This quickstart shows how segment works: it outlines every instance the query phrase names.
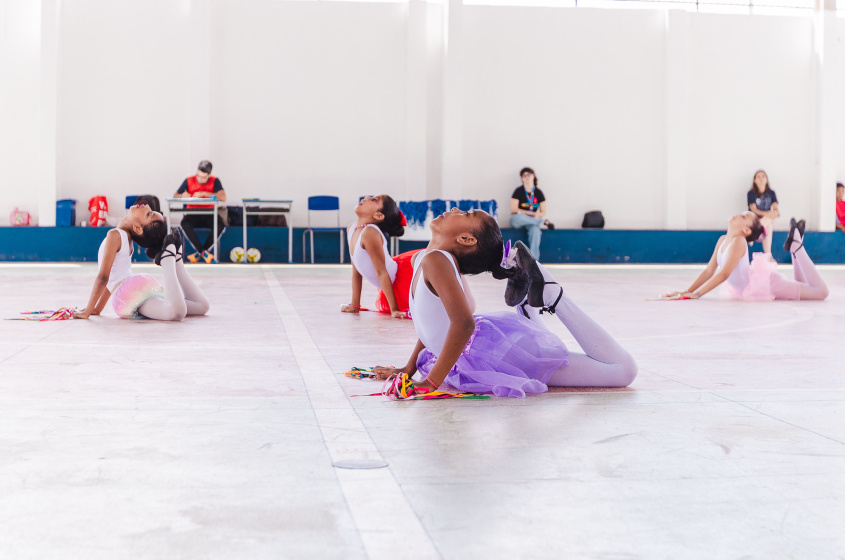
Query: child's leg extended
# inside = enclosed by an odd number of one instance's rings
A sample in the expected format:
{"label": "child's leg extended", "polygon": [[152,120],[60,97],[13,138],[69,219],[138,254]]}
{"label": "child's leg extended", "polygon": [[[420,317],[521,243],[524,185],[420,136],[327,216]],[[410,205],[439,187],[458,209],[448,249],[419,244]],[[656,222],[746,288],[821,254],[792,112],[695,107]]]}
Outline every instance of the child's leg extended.
{"label": "child's leg extended", "polygon": [[187,304],[177,276],[176,267],[176,247],[172,244],[167,246],[160,262],[163,273],[164,298],[152,297],[146,300],[137,310],[139,314],[150,319],[166,321],[180,321],[187,315]]}
{"label": "child's leg extended", "polygon": [[[554,305],[555,314],[573,336],[585,353],[570,352],[568,364],[555,371],[547,384],[551,386],[584,387],[622,387],[630,385],[637,375],[637,364],[633,358],[614,338],[583,311],[563,292],[558,284],[545,284],[543,295],[544,304],[548,307]],[[546,282],[554,282],[553,276],[540,264],[539,266]]]}
{"label": "child's leg extended", "polygon": [[634,359],[616,340],[574,303],[567,295],[563,294],[556,307],[556,315],[571,333],[586,354],[571,352],[569,356],[569,364],[555,371],[547,384],[551,386],[592,387],[622,387],[630,385],[636,377],[637,365]]}
{"label": "child's leg extended", "polygon": [[[179,286],[181,287],[184,299],[186,305],[187,315],[204,315],[208,312],[210,305],[204,294],[189,274],[181,258],[175,264],[175,271]],[[162,267],[164,265],[162,260]]]}
{"label": "child's leg extended", "polygon": [[801,235],[798,231],[794,231],[791,252],[793,264],[795,281],[787,280],[781,276],[773,277],[771,289],[776,299],[824,300],[830,294],[826,284],[803,246],[803,240]]}

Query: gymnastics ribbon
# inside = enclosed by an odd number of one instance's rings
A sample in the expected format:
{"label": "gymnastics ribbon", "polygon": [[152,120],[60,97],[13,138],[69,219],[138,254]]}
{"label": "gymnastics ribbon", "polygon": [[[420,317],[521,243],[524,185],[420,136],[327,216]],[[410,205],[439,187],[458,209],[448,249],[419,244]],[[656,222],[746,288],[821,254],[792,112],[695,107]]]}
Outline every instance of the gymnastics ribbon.
{"label": "gymnastics ribbon", "polygon": [[353,367],[348,371],[343,374],[347,377],[361,379],[375,379],[377,374],[373,373],[373,368],[363,368]]}
{"label": "gymnastics ribbon", "polygon": [[[490,395],[481,395],[473,393],[451,393],[443,391],[433,390],[423,387],[415,387],[409,375],[403,373],[385,381],[380,392],[363,395],[350,395],[355,397],[360,396],[384,396],[390,400],[424,400],[458,398],[478,400],[489,399]],[[375,378],[375,374],[371,374],[374,368],[360,368],[354,367],[344,374],[349,377],[364,379],[369,378]]]}
{"label": "gymnastics ribbon", "polygon": [[50,310],[34,311],[20,312],[24,317],[15,318],[11,320],[18,320],[37,321],[41,322],[48,321],[60,321],[72,319],[75,309],[62,307],[54,311]]}

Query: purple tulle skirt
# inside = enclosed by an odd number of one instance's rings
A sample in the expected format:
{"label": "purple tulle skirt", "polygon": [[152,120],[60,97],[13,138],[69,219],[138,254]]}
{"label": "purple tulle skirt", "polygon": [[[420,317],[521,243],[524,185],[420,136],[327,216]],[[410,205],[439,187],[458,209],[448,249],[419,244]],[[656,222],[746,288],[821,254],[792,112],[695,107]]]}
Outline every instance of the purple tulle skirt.
{"label": "purple tulle skirt", "polygon": [[[460,357],[446,378],[446,382],[462,391],[478,393],[492,393],[496,396],[522,398],[528,393],[542,393],[548,390],[546,383],[557,368],[568,364],[568,351],[563,343],[557,336],[520,315],[512,312],[501,312],[475,316],[476,327]],[[417,361],[418,370],[424,375],[428,375],[435,363],[437,357],[425,348],[420,354]]]}

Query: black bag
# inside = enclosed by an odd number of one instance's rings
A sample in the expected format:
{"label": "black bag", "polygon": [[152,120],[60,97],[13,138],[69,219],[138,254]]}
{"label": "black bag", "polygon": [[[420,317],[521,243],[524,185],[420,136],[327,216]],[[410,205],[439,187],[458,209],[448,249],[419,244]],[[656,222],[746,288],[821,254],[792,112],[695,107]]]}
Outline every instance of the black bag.
{"label": "black bag", "polygon": [[585,213],[582,223],[581,228],[595,228],[599,229],[604,228],[605,222],[604,218],[601,211],[592,211]]}
{"label": "black bag", "polygon": [[243,226],[243,207],[239,206],[227,206],[228,211],[229,225],[235,227],[239,227]]}
{"label": "black bag", "polygon": [[[287,223],[286,216],[281,214],[266,214],[258,216],[257,225],[263,227],[287,227]],[[275,210],[271,208],[266,208],[262,210]]]}

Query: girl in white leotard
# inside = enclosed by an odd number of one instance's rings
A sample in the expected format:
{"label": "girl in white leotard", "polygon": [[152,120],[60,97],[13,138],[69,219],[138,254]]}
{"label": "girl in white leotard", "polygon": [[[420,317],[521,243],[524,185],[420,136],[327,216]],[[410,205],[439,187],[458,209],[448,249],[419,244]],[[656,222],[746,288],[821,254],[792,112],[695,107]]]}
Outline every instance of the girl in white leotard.
{"label": "girl in white leotard", "polygon": [[[92,315],[99,315],[111,298],[115,313],[122,318],[147,318],[161,320],[180,320],[187,315],[205,314],[209,307],[208,302],[186,271],[181,256],[181,231],[176,227],[168,235],[165,218],[145,204],[132,206],[117,227],[108,232],[98,251],[99,271],[94,283],[88,303],[84,311],[75,313],[74,318],[87,319]],[[134,243],[147,249],[146,254],[162,267],[164,275],[164,287],[148,274],[132,275],[131,265]]]}
{"label": "girl in white leotard", "polygon": [[[494,218],[479,210],[463,212],[453,209],[431,221],[432,240],[426,249],[414,257],[414,275],[410,296],[410,307],[419,341],[404,368],[376,367],[374,372],[383,379],[398,374],[414,375],[418,370],[426,377],[415,386],[433,389],[445,381],[463,391],[486,392],[499,396],[518,397],[546,391],[548,386],[626,386],[635,379],[637,367],[632,357],[606,332],[573,303],[544,268],[535,261],[525,245],[518,242],[520,266],[505,269],[501,232]],[[473,315],[461,281],[461,274],[477,274],[488,271],[497,279],[510,278],[508,288],[526,273],[522,262],[533,266],[536,276],[530,285],[528,296],[523,292],[511,303],[518,304],[516,313],[486,313]],[[586,353],[568,352],[562,341],[545,327],[540,316],[541,307],[552,308]]]}
{"label": "girl in white leotard", "polygon": [[794,272],[794,279],[789,279],[776,272],[777,264],[770,261],[767,253],[755,253],[753,261],[749,264],[748,242],[762,240],[765,235],[763,226],[759,217],[750,211],[731,217],[726,234],[719,238],[709,263],[688,289],[664,294],[666,298],[698,299],[722,284],[727,297],[747,300],[770,301],[775,299],[796,300],[824,300],[829,294],[828,288],[803,246],[804,221],[791,220],[791,227],[784,248],[791,253]]}
{"label": "girl in white leotard", "polygon": [[363,278],[379,289],[379,295],[375,304],[375,311],[389,313],[396,318],[403,318],[407,316],[408,306],[408,291],[412,273],[410,257],[418,251],[410,251],[391,258],[389,253],[386,235],[397,237],[404,235],[404,227],[407,223],[404,216],[393,199],[387,195],[365,196],[354,209],[358,220],[348,227],[348,243],[353,267],[352,274],[352,301],[340,307],[342,312],[351,313],[359,313]]}

